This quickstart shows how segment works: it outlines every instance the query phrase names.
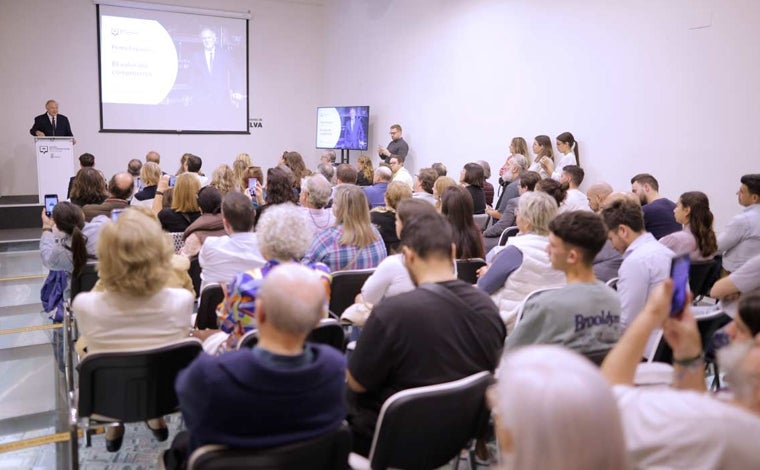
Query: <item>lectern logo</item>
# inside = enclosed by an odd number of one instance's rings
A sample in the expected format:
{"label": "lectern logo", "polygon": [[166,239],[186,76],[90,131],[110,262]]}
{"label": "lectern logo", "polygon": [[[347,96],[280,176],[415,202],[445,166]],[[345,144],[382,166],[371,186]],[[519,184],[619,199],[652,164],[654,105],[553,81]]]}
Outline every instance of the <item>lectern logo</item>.
{"label": "lectern logo", "polygon": [[40,153],[44,154],[48,153],[48,147],[46,146],[39,146],[41,147],[39,149]]}
{"label": "lectern logo", "polygon": [[118,28],[113,28],[111,29],[111,33],[113,36],[117,36],[119,33],[120,32]]}

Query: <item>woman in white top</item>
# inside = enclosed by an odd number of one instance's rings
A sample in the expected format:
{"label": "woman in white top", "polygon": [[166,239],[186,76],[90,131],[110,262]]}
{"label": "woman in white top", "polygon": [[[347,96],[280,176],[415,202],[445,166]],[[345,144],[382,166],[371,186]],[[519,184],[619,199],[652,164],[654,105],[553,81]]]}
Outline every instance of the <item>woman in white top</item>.
{"label": "woman in white top", "polygon": [[573,135],[569,132],[564,132],[556,137],[556,141],[557,149],[562,155],[556,164],[551,177],[556,180],[559,181],[561,177],[563,167],[567,165],[576,165],[580,166],[579,159],[579,152],[578,145]]}
{"label": "woman in white top", "polygon": [[535,137],[532,147],[535,158],[533,162],[529,167],[529,171],[533,171],[538,172],[542,179],[550,177],[554,170],[554,159],[551,139],[545,135],[539,135]]}
{"label": "woman in white top", "polygon": [[710,209],[707,195],[698,191],[682,193],[673,211],[676,222],[683,224],[683,230],[672,233],[658,240],[677,254],[688,253],[691,260],[696,261],[710,259],[714,256],[717,250],[716,236],[713,230],[713,215]]}

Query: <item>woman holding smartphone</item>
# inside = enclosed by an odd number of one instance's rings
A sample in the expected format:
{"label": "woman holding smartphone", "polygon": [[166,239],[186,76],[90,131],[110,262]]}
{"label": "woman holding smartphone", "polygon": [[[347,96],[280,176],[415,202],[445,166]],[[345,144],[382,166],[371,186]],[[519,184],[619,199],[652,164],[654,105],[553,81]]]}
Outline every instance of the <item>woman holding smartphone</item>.
{"label": "woman holding smartphone", "polygon": [[49,218],[44,208],[42,212],[42,235],[40,241],[40,251],[43,265],[52,271],[65,271],[67,274],[77,276],[87,261],[88,257],[94,258],[96,252],[97,232],[98,224],[93,225],[85,223],[84,214],[79,206],[69,202],[56,203]]}

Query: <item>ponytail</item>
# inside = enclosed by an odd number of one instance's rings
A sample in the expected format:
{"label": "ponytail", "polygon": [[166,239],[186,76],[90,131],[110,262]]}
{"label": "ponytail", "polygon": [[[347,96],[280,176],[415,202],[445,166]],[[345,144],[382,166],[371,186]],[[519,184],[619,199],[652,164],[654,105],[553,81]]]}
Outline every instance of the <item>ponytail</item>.
{"label": "ponytail", "polygon": [[74,278],[78,277],[87,261],[87,252],[86,243],[87,239],[78,226],[75,226],[72,231],[71,236],[71,248],[73,264],[73,270],[72,274]]}

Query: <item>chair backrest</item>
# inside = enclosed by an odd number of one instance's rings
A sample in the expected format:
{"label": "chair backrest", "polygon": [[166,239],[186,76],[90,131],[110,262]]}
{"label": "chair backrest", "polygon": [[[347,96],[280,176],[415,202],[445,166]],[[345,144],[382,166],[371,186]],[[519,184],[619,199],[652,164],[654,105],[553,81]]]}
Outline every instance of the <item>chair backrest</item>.
{"label": "chair backrest", "polygon": [[715,258],[703,261],[692,261],[690,265],[689,278],[689,286],[694,298],[697,300],[709,294],[710,290],[720,275],[720,270],[722,266],[722,257],[715,257]]}
{"label": "chair backrest", "polygon": [[79,386],[78,413],[80,417],[88,417],[94,414],[105,416],[124,422],[136,422],[154,418],[174,412],[178,407],[178,401],[174,388],[175,380],[179,372],[190,364],[202,350],[202,343],[193,337],[154,349],[88,354],[79,365]]}
{"label": "chair backrest", "polygon": [[619,279],[619,277],[613,277],[606,282],[606,285],[617,291],[617,286]]}
{"label": "chair backrest", "polygon": [[348,458],[352,443],[352,436],[348,425],[344,422],[338,429],[313,439],[272,448],[251,450],[247,449],[229,449],[215,445],[208,445],[196,449],[190,457],[188,465],[189,470],[255,469],[261,470],[298,469],[330,470],[347,468]]}
{"label": "chair backrest", "polygon": [[[711,340],[716,331],[717,331],[731,321],[731,317],[724,312],[719,310],[712,313],[701,316],[696,318],[697,325],[701,338],[703,349],[707,350]],[[650,362],[662,362],[672,364],[673,358],[672,350],[660,333],[656,349],[647,360]]]}
{"label": "chair backrest", "polygon": [[190,259],[190,265],[188,269],[188,274],[191,279],[196,298],[200,297],[201,279],[201,269],[198,257],[196,255]]}
{"label": "chair backrest", "polygon": [[473,216],[474,222],[478,228],[482,230],[484,229],[489,219],[489,215],[487,214],[474,214]]}
{"label": "chair backrest", "polygon": [[471,258],[467,259],[456,259],[457,277],[461,280],[473,284],[477,284],[477,270],[486,265],[487,263],[481,258]]}
{"label": "chair backrest", "polygon": [[393,395],[385,401],[380,411],[369,457],[372,469],[401,468],[436,468],[444,465],[457,455],[478,432],[485,408],[485,392],[492,380],[491,373],[483,371],[456,381],[404,390]]}
{"label": "chair backrest", "polygon": [[363,285],[366,280],[374,271],[374,269],[364,269],[360,270],[349,270],[336,272],[332,273],[331,290],[329,308],[330,312],[338,318],[350,306],[354,304],[356,295],[360,293]]}
{"label": "chair backrest", "polygon": [[224,292],[219,284],[213,283],[205,286],[201,293],[196,318],[195,327],[199,329],[215,329],[219,328],[216,312],[216,308],[224,299]]}
{"label": "chair backrest", "polygon": [[72,301],[80,292],[87,292],[92,290],[99,279],[98,270],[98,262],[88,262],[83,267],[78,277],[71,276],[71,297]]}
{"label": "chair backrest", "polygon": [[310,342],[329,345],[337,349],[342,352],[345,352],[345,332],[339,321],[331,318],[325,318],[320,321],[319,325],[312,330],[306,340]]}
{"label": "chair backrest", "polygon": [[248,331],[242,336],[238,342],[237,349],[241,349],[246,348],[250,349],[257,345],[259,338],[257,329],[253,329]]}
{"label": "chair backrest", "polygon": [[172,239],[174,251],[175,254],[179,254],[181,250],[184,245],[184,240],[183,238],[184,232],[170,232],[169,234]]}
{"label": "chair backrest", "polygon": [[516,226],[511,226],[503,230],[498,243],[498,246],[502,246],[506,245],[508,239],[513,236],[517,235],[519,232],[519,228]]}

